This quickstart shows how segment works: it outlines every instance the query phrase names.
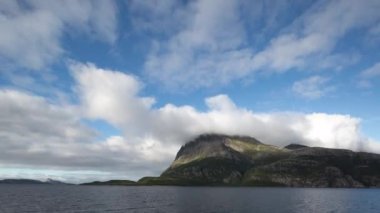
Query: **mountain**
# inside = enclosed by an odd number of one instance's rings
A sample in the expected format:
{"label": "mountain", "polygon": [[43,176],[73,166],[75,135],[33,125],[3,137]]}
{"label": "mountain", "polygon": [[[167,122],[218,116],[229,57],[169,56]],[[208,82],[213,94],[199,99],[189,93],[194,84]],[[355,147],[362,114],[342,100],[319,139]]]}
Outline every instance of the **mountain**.
{"label": "mountain", "polygon": [[171,165],[158,177],[144,177],[137,182],[143,185],[214,185],[277,186],[300,187],[380,187],[380,155],[376,154],[339,149],[332,149],[317,147],[311,147],[295,144],[289,145],[283,148],[265,144],[251,137],[233,136],[213,134],[206,134],[198,137],[182,146]]}
{"label": "mountain", "polygon": [[60,181],[57,181],[52,179],[48,179],[45,181],[36,180],[30,179],[3,179],[5,180],[0,180],[0,184],[42,184],[55,185],[59,185],[68,184]]}
{"label": "mountain", "polygon": [[48,184],[57,185],[66,185],[69,184],[61,181],[60,181],[48,178],[44,183]]}
{"label": "mountain", "polygon": [[0,184],[45,184],[47,183],[38,180],[26,179],[3,179],[5,180],[0,180]]}

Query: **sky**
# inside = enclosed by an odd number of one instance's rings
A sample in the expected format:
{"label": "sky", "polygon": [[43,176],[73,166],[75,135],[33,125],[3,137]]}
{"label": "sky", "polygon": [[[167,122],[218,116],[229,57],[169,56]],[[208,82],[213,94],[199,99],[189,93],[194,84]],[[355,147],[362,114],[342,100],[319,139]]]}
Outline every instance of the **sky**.
{"label": "sky", "polygon": [[95,180],[126,179],[136,180],[144,176],[157,176],[170,165],[180,147],[200,134],[211,133],[252,136],[267,144],[282,146],[293,143],[380,153],[380,50],[380,0],[223,0],[198,0],[188,1],[166,0],[134,0],[118,1],[84,0],[80,1],[68,0],[53,1],[35,0],[24,1],[0,0],[0,178],[21,178],[44,179],[49,178],[76,183]]}

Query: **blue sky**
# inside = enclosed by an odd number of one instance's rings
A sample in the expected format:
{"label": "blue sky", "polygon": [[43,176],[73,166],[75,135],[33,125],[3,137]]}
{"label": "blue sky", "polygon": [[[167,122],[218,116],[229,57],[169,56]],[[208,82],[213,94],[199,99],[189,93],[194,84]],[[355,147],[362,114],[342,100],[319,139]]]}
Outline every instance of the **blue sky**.
{"label": "blue sky", "polygon": [[[42,174],[75,182],[92,179],[123,178],[135,179],[144,175],[156,175],[168,165],[181,145],[198,134],[209,132],[250,135],[271,144],[282,146],[291,141],[310,145],[380,152],[380,132],[377,124],[380,120],[380,51],[380,2],[376,0],[290,1],[277,0],[265,1],[173,1],[59,1],[47,3],[43,1],[9,1],[0,1],[0,106],[2,115],[0,119],[0,138],[3,142],[0,161],[0,177],[21,176],[25,170],[30,177],[43,178]],[[79,179],[72,178],[82,171]],[[118,172],[122,169],[135,172]]]}

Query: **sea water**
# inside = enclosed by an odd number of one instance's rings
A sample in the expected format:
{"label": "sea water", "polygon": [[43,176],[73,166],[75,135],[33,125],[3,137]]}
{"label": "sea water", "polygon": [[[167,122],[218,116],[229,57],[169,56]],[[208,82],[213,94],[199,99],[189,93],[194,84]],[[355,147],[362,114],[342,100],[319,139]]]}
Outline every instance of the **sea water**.
{"label": "sea water", "polygon": [[0,213],[44,212],[48,213],[59,212],[163,212],[167,213],[176,212],[202,213],[221,212],[267,212],[271,213],[280,212],[292,213],[303,212],[340,212],[345,213],[354,212],[364,213],[369,212],[380,213],[380,189],[331,189],[297,188],[217,187],[181,187],[159,186],[87,186],[65,185],[32,185],[0,184]]}

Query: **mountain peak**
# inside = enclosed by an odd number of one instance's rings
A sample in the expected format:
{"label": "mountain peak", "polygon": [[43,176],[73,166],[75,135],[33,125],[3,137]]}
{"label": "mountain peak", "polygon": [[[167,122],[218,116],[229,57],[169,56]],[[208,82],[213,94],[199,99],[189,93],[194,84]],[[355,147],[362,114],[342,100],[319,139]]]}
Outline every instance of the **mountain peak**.
{"label": "mountain peak", "polygon": [[256,139],[252,137],[248,136],[236,135],[232,135],[213,133],[204,133],[206,134],[202,134],[195,138],[193,141],[189,142],[190,143],[194,141],[220,141],[220,142],[224,139],[234,139],[248,142],[257,143],[261,143]]}
{"label": "mountain peak", "polygon": [[309,147],[304,145],[298,144],[290,144],[284,147],[285,148],[291,150],[302,149],[303,148],[307,148]]}
{"label": "mountain peak", "polygon": [[234,152],[241,152],[248,149],[252,149],[253,147],[258,145],[262,145],[261,142],[252,137],[244,136],[234,136],[219,134],[202,134],[197,137],[193,140],[183,145],[177,154],[173,165],[182,164],[180,161],[190,162],[191,161],[209,157],[219,157],[234,158],[230,154]]}

